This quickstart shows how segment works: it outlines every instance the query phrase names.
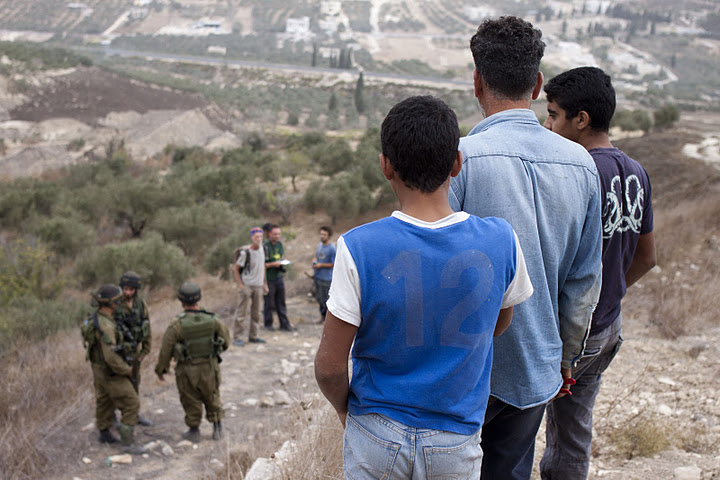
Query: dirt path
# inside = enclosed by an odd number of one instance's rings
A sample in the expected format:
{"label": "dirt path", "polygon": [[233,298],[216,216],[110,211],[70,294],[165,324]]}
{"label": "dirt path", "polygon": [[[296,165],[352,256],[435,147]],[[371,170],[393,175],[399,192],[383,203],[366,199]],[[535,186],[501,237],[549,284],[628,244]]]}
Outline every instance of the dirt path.
{"label": "dirt path", "polygon": [[[68,453],[68,462],[49,479],[143,479],[164,480],[214,478],[213,470],[224,470],[232,451],[240,448],[253,457],[268,457],[296,432],[287,431],[288,418],[299,404],[317,406],[319,398],[312,371],[312,363],[323,326],[308,323],[317,317],[317,305],[306,297],[298,296],[287,301],[291,321],[299,325],[295,333],[260,331],[267,343],[233,347],[223,354],[221,394],[226,414],[223,424],[225,435],[221,442],[211,440],[212,427],[205,419],[200,427],[202,440],[196,447],[182,440],[181,435],[186,429],[173,375],[168,375],[162,384],[146,367],[141,388],[141,412],[155,423],[152,427],[136,427],[136,442],[151,448],[151,453],[133,457],[132,464],[105,465],[109,456],[121,453],[118,447],[98,444],[91,401],[84,407],[85,411],[67,428],[68,442],[75,444],[74,451]],[[227,321],[232,314],[232,308],[226,307],[215,310]],[[78,441],[68,437],[75,432],[82,432]],[[163,314],[173,306],[160,308]]]}

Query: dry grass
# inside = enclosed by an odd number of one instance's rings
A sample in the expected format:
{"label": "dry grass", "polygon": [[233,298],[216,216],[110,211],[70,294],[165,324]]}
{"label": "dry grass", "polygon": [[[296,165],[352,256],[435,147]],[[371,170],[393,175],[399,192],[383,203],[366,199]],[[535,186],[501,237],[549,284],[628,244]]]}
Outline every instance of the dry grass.
{"label": "dry grass", "polygon": [[720,272],[720,191],[712,188],[703,197],[690,202],[681,202],[670,208],[656,212],[655,235],[660,272],[649,275],[640,281],[644,288],[632,292],[635,304],[649,311],[649,320],[658,327],[664,337],[673,338],[718,326],[717,312],[720,305],[720,286],[716,281]]}
{"label": "dry grass", "polygon": [[68,423],[79,418],[80,412],[87,409],[91,399],[88,384],[89,368],[84,360],[84,354],[77,332],[64,332],[38,343],[18,342],[17,350],[3,360],[3,380],[0,384],[0,426],[0,470],[9,474],[9,479],[41,478],[48,461],[54,457],[54,452],[67,451],[68,445],[52,443],[53,437]]}
{"label": "dry grass", "polygon": [[640,415],[631,420],[623,426],[609,433],[609,440],[616,446],[618,454],[630,459],[634,457],[651,457],[658,453],[668,449],[672,443],[670,439],[674,433],[667,427],[660,425],[650,417]]}

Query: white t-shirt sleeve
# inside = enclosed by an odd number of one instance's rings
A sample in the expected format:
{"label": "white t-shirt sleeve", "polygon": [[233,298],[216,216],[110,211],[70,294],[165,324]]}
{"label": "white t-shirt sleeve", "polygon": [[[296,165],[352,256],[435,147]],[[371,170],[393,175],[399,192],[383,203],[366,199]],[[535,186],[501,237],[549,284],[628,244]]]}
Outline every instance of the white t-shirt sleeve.
{"label": "white t-shirt sleeve", "polygon": [[533,294],[534,290],[527,269],[523,253],[521,249],[519,240],[516,233],[514,232],[516,247],[516,271],[515,276],[506,291],[502,301],[501,309],[508,308],[519,304],[526,300]]}
{"label": "white t-shirt sleeve", "polygon": [[332,279],[327,306],[328,310],[336,317],[352,325],[359,327],[362,319],[360,305],[360,283],[356,265],[354,260],[347,247],[342,236],[337,240],[337,248]]}

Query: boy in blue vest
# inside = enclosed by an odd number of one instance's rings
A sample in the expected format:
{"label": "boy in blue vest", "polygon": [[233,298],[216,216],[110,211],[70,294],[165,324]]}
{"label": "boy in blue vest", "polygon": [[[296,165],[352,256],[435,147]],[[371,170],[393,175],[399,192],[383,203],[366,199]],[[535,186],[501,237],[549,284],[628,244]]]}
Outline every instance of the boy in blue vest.
{"label": "boy in blue vest", "polygon": [[[509,223],[496,217],[480,218],[462,212],[454,213],[448,202],[449,180],[460,172],[463,157],[458,150],[459,132],[456,115],[444,102],[432,96],[411,97],[394,106],[382,124],[380,166],[399,201],[401,209],[382,219],[356,228],[339,238],[325,326],[315,361],[315,373],[320,389],[334,407],[345,429],[343,454],[346,478],[360,479],[383,478],[479,478],[481,462],[480,432],[489,395],[493,340],[511,324],[512,307],[528,298],[533,291],[517,237]],[[353,375],[349,382],[347,360],[352,345]]]}

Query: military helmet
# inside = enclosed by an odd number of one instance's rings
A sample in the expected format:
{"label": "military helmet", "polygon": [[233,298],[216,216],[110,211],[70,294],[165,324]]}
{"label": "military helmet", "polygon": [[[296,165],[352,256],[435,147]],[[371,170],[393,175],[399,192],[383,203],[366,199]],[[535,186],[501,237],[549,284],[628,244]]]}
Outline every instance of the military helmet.
{"label": "military helmet", "polygon": [[124,287],[126,286],[131,287],[137,289],[141,289],[141,278],[139,274],[133,271],[126,271],[121,277],[119,283],[120,287]]}
{"label": "military helmet", "polygon": [[182,303],[190,305],[197,303],[201,298],[201,289],[196,283],[189,281],[185,281],[180,287],[177,294],[177,297]]}
{"label": "military helmet", "polygon": [[106,306],[119,301],[123,295],[121,290],[118,286],[110,284],[105,284],[100,287],[97,291],[93,292],[93,297],[96,302],[101,306]]}

